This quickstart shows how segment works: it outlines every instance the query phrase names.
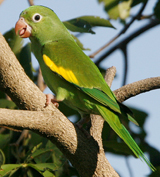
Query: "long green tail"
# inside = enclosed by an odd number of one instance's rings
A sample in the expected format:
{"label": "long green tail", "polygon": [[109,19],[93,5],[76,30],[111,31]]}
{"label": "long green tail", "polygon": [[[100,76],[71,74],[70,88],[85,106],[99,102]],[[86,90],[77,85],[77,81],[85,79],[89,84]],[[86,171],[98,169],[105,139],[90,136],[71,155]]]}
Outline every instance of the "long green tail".
{"label": "long green tail", "polygon": [[97,108],[102,116],[107,122],[110,126],[119,136],[129,147],[133,152],[136,156],[137,157],[141,159],[141,160],[143,159],[151,169],[153,171],[157,170],[156,169],[147,158],[141,150],[137,144],[131,136],[130,134],[120,121],[117,115],[106,108],[102,106],[97,105]]}

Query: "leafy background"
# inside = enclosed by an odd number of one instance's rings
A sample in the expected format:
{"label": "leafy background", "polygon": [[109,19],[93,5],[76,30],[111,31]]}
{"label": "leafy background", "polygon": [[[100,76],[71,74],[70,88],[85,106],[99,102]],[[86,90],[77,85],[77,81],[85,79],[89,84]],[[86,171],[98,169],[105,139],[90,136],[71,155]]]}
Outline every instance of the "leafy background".
{"label": "leafy background", "polygon": [[[16,143],[22,132],[13,132],[9,130],[1,129],[0,146],[0,163],[15,164],[2,167],[10,171],[10,176],[22,176],[26,173],[30,176],[61,176],[77,176],[76,170],[72,167],[58,149],[43,138],[31,132],[25,138],[25,135],[20,144]],[[110,18],[113,26],[117,29],[101,27],[96,27],[91,29],[97,34],[72,33],[78,36],[85,48],[92,49],[84,51],[87,55],[91,54],[109,41],[119,33],[123,29],[125,24],[131,21],[134,15],[136,15],[142,6],[141,2],[145,3],[148,0],[124,0],[119,7],[120,0],[81,0],[73,1],[75,0],[65,1],[66,0],[53,1],[35,0],[34,3],[38,5],[44,5],[50,7],[55,11],[62,21],[70,20],[76,17],[91,15],[98,16],[105,19]],[[142,150],[148,152],[154,165],[160,166],[160,156],[159,151],[160,147],[159,128],[160,123],[159,118],[160,113],[159,104],[159,95],[160,91],[157,90],[137,96],[126,101],[125,104],[134,108],[134,112],[140,127],[135,126],[122,120],[126,127],[130,127],[132,135],[139,143]],[[150,77],[159,76],[160,54],[159,49],[160,43],[159,36],[160,30],[158,26],[148,31],[134,40],[127,46],[128,56],[128,71],[126,83],[129,83]],[[15,36],[13,28],[21,11],[28,7],[29,5],[27,0],[18,0],[14,1],[4,0],[0,7],[0,30],[5,36],[19,60],[25,69],[30,78],[36,81],[37,79],[38,64],[33,55],[30,54],[30,47],[28,38],[23,43],[23,49],[21,49],[22,45],[22,41]],[[122,143],[117,144],[119,140],[112,130],[105,124],[103,135],[104,145],[107,157],[114,168],[121,176],[126,177],[145,176],[151,174],[151,176],[159,176],[159,169],[156,173],[152,174],[147,166],[139,160],[128,154],[132,154],[127,147]],[[136,20],[130,27],[125,34],[121,35],[118,39],[107,48],[97,55],[93,59],[97,64],[99,59],[115,45],[122,40],[126,38],[143,26],[150,22],[151,19],[160,18],[160,2],[156,0],[149,0],[143,13],[146,19],[142,20]],[[101,71],[111,66],[116,66],[117,70],[117,75],[113,83],[112,90],[121,87],[124,79],[124,53],[120,50],[116,50],[99,64]],[[16,108],[15,104],[6,99],[5,93],[0,93],[0,107]],[[60,108],[71,120],[75,120],[71,115],[76,113],[66,110],[62,104]],[[44,93],[51,92],[47,88]],[[28,62],[24,62],[24,52],[26,61]]]}

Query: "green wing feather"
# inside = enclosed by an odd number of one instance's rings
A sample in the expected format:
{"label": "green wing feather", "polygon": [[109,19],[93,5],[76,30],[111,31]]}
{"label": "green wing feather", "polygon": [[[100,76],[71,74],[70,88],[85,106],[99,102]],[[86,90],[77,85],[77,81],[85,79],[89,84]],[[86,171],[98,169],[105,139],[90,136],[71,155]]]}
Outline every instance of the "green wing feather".
{"label": "green wing feather", "polygon": [[[108,86],[105,82],[101,74],[98,69],[90,59],[86,58],[87,57],[77,46],[78,51],[73,50],[75,46],[73,46],[69,42],[65,43],[64,41],[54,41],[56,42],[51,42],[44,45],[43,50],[43,55],[44,61],[46,56],[51,60],[47,62],[45,62],[48,67],[53,71],[57,73],[64,78],[64,79],[78,87],[87,94],[93,98],[106,106],[110,107],[110,109],[112,109],[116,112],[120,113],[120,108],[113,94]],[[67,57],[64,60],[64,56],[69,56]]]}
{"label": "green wing feather", "polygon": [[115,102],[103,92],[97,89],[93,88],[94,89],[86,88],[81,88],[82,92],[83,91],[90,96],[105,106],[109,107],[111,109],[116,112],[121,114],[120,108],[118,104]]}
{"label": "green wing feather", "polygon": [[[114,111],[121,114],[124,111],[127,115],[128,119],[137,125],[139,124],[135,121],[133,117],[133,113],[125,106],[118,102],[117,101],[114,95],[104,80],[100,72],[93,62],[87,57],[77,45],[76,43],[73,43],[73,41],[69,41],[65,42],[65,40],[55,40],[57,41],[53,41],[49,42],[43,46],[43,55],[46,55],[50,60],[50,62],[45,62],[48,67],[53,71],[57,73],[66,80],[71,83],[78,87],[84,92],[96,100],[100,103],[108,107]],[[65,58],[64,60],[64,56],[68,56]],[[54,67],[56,66],[57,68]]]}

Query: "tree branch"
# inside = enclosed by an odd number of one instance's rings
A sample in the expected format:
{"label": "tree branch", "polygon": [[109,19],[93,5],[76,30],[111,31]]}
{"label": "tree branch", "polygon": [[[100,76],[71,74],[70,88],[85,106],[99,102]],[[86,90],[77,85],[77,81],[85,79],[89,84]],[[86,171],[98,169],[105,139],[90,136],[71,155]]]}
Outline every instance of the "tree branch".
{"label": "tree branch", "polygon": [[[88,139],[83,132],[75,126],[57,109],[51,104],[46,108],[44,108],[46,100],[45,96],[38,88],[28,77],[24,72],[24,70],[19,63],[15,56],[10,49],[8,45],[2,35],[0,33],[0,89],[9,95],[19,108],[28,110],[16,110],[0,109],[0,125],[22,129],[28,129],[33,131],[51,140],[62,151],[72,164],[76,168],[80,175],[84,177],[88,177],[92,176],[97,177],[105,176],[108,177],[112,176],[114,177],[118,177],[118,175],[107,161],[102,145],[102,143],[100,147],[100,135],[97,140],[94,134]],[[160,88],[160,78],[158,77],[156,78],[151,78],[148,80],[142,81],[136,82],[138,83],[128,84],[131,86],[125,86],[115,91],[117,97],[120,102],[132,96],[143,92],[158,88]],[[107,77],[111,78],[109,85],[110,85],[113,78],[115,71],[114,67],[113,70],[112,74]],[[103,123],[102,119],[99,119],[100,124],[104,124]],[[91,130],[91,132],[95,133],[95,130]],[[140,90],[138,89],[140,86]]]}
{"label": "tree branch", "polygon": [[34,4],[33,0],[28,0],[29,5],[31,6],[35,5]]}
{"label": "tree branch", "polygon": [[99,49],[88,57],[93,58],[99,53],[107,47],[117,39],[128,30],[128,29],[131,25],[136,19],[140,19],[142,13],[146,6],[148,1],[147,1],[145,2],[144,2],[141,8],[137,14],[133,17],[131,21],[127,24],[125,26],[119,33],[120,34],[118,34],[111,40],[106,44]]}
{"label": "tree branch", "polygon": [[126,38],[122,40],[118,43],[116,44],[112,47],[100,57],[99,58],[95,63],[96,65],[100,65],[99,64],[102,60],[108,56],[116,50],[119,49],[125,45],[126,45],[133,39],[134,39],[145,32],[146,31],[160,24],[160,21],[156,19],[157,20],[152,20],[151,22],[146,25],[145,25],[131,34],[132,35],[127,36]]}
{"label": "tree branch", "polygon": [[105,80],[109,87],[111,87],[113,81],[116,73],[116,68],[117,67],[113,66],[109,68],[108,68],[105,76]]}
{"label": "tree branch", "polygon": [[114,95],[115,94],[118,101],[121,102],[122,102],[132,97],[145,92],[157,89],[160,89],[160,77],[152,77],[154,78],[150,78],[138,81],[124,86],[114,91]]}
{"label": "tree branch", "polygon": [[39,70],[37,78],[37,85],[39,89],[43,92],[47,86],[44,82],[42,74],[40,67]]}
{"label": "tree branch", "polygon": [[[106,159],[105,154],[101,152],[97,141],[93,137],[87,138],[86,135],[69,121],[62,113],[51,104],[45,108],[46,97],[32,81],[28,77],[24,72],[24,70],[10,49],[8,45],[2,35],[0,33],[0,89],[9,95],[11,98],[17,105],[21,109],[32,110],[30,111],[12,110],[0,109],[0,124],[20,129],[29,129],[51,140],[63,153],[77,170],[81,176],[86,177],[92,177],[90,176],[99,177],[104,176],[109,177],[111,176],[118,177],[118,175],[111,166]],[[98,154],[102,154],[100,159],[98,158]]]}

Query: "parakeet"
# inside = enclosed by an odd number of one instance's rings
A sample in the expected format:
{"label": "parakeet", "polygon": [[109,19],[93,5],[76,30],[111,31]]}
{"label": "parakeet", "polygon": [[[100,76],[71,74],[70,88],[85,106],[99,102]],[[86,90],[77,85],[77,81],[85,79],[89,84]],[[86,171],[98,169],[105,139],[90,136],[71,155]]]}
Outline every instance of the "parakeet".
{"label": "parakeet", "polygon": [[20,17],[15,27],[16,34],[23,38],[29,37],[31,41],[33,51],[40,65],[44,79],[49,88],[55,93],[56,97],[55,101],[63,101],[67,105],[76,110],[80,113],[82,117],[90,114],[94,114],[101,115],[110,126],[129,147],[133,152],[136,156],[144,160],[154,172],[155,168],[146,157],[138,146],[122,123],[120,121],[119,117],[126,117],[130,120],[136,123],[132,116],[131,110],[117,101],[116,98],[105,81],[99,70],[96,66],[84,52],[82,51],[73,38],[70,33],[52,10],[46,7],[42,6],[31,6],[20,14]]}

